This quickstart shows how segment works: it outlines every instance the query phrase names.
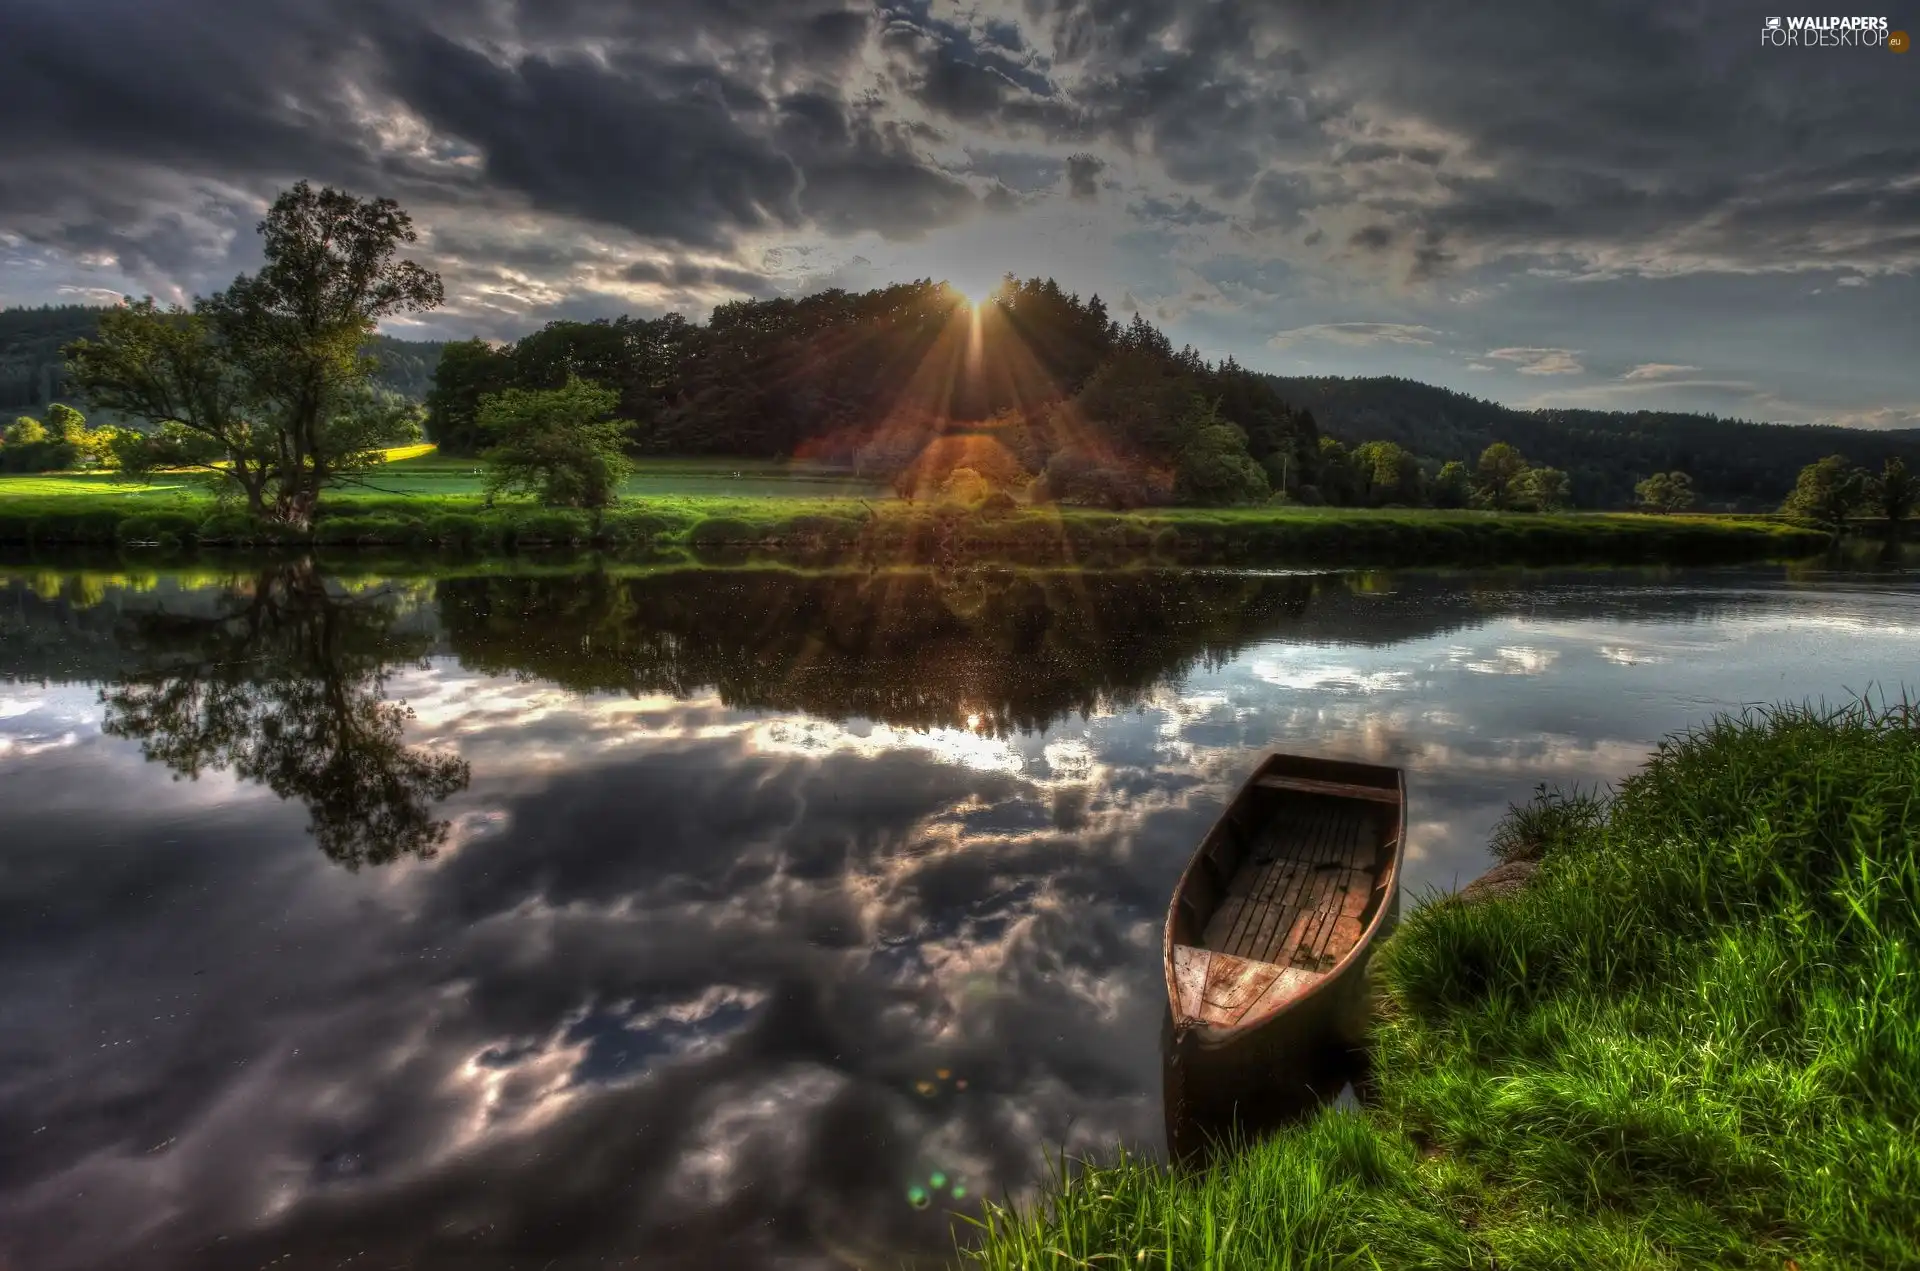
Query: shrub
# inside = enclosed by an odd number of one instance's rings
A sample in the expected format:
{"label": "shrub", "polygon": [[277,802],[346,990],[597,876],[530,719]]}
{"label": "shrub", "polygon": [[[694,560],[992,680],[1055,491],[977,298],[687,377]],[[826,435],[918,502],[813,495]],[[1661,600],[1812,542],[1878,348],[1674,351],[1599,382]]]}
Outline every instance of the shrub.
{"label": "shrub", "polygon": [[199,525],[196,536],[201,543],[230,544],[246,544],[253,540],[253,519],[243,512],[231,511],[222,511],[205,518]]}
{"label": "shrub", "polygon": [[324,545],[372,545],[405,543],[419,524],[388,515],[351,515],[338,517],[327,517],[316,521],[312,531],[312,542]]}
{"label": "shrub", "polygon": [[694,547],[710,547],[736,545],[759,542],[766,537],[765,532],[736,519],[723,517],[709,517],[699,522],[688,531],[687,542]]}
{"label": "shrub", "polygon": [[474,515],[454,513],[443,513],[430,518],[425,525],[425,533],[428,538],[442,546],[464,550],[469,550],[481,544],[485,539],[487,527],[483,519]]}
{"label": "shrub", "polygon": [[186,512],[160,512],[126,517],[116,526],[116,539],[123,544],[155,543],[164,546],[178,546],[184,541],[196,536],[200,519]]}
{"label": "shrub", "polygon": [[1120,510],[1142,507],[1156,501],[1158,486],[1145,471],[1108,456],[1096,456],[1078,451],[1067,450],[1056,453],[1049,462],[1045,475],[1045,497],[1050,500]]}
{"label": "shrub", "polygon": [[948,497],[948,489],[959,472],[971,473],[962,480],[957,497],[962,501],[967,490],[977,489],[982,497],[991,490],[1022,487],[1030,478],[1021,462],[998,437],[977,433],[942,436],[928,443],[894,479],[894,489],[904,498]]}
{"label": "shrub", "polygon": [[584,513],[556,509],[529,514],[516,520],[513,525],[514,541],[518,544],[541,545],[562,545],[587,543],[592,537],[592,523]]}
{"label": "shrub", "polygon": [[977,506],[994,490],[987,480],[972,468],[960,467],[952,470],[940,485],[939,494],[941,502],[967,507]]}
{"label": "shrub", "polygon": [[1004,491],[993,491],[980,502],[978,510],[983,517],[994,518],[1009,516],[1017,513],[1020,504],[1013,496]]}

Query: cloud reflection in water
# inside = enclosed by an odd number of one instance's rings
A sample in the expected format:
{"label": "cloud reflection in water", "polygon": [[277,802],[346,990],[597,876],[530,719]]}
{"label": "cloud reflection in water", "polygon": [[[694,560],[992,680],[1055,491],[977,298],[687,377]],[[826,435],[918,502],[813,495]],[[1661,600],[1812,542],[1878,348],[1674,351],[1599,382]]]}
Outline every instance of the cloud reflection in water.
{"label": "cloud reflection in water", "polygon": [[[175,785],[131,744],[104,737],[94,682],[153,670],[85,610],[46,610],[82,683],[18,661],[0,727],[8,870],[0,876],[0,998],[13,1025],[0,1058],[0,1141],[27,1146],[0,1167],[0,1252],[23,1265],[328,1266],[361,1252],[412,1265],[802,1266],[947,1249],[951,1182],[991,1196],[1035,1179],[1042,1145],[1158,1144],[1158,926],[1174,875],[1259,748],[1278,745],[1406,765],[1414,807],[1409,886],[1451,886],[1479,872],[1492,819],[1541,780],[1591,785],[1629,772],[1655,739],[1720,704],[1897,681],[1920,610],[1911,587],[1801,589],[1764,570],[1729,575],[1391,576],[1351,589],[1339,579],[986,585],[961,618],[928,581],[774,583],[771,601],[742,608],[742,580],[449,584],[392,616],[405,641],[385,689],[413,706],[406,745],[460,756],[471,777],[430,809],[449,828],[438,855],[347,873],[311,847],[304,811],[228,774]],[[570,623],[593,629],[605,660],[563,660]]]}

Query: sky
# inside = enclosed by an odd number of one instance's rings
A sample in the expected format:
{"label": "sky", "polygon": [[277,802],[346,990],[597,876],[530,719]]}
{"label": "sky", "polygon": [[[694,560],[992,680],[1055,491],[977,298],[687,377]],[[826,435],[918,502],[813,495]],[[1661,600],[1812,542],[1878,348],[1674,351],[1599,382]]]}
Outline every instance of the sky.
{"label": "sky", "polygon": [[[256,223],[275,194],[299,178],[401,201],[422,231],[413,255],[444,275],[448,304],[395,336],[513,338],[554,319],[706,312],[718,302],[929,277],[980,294],[1005,272],[1044,276],[1157,322],[1178,342],[1281,374],[1402,375],[1516,405],[1703,410],[1746,418],[1883,428],[1920,426],[1920,57],[1876,46],[1768,47],[1761,33],[1771,9],[1743,0],[1315,4],[1276,0],[182,0],[0,0],[0,80],[10,87],[0,142],[0,305],[107,301],[127,293],[186,300],[258,265]],[[1920,27],[1919,9],[1883,14],[1894,31]]]}

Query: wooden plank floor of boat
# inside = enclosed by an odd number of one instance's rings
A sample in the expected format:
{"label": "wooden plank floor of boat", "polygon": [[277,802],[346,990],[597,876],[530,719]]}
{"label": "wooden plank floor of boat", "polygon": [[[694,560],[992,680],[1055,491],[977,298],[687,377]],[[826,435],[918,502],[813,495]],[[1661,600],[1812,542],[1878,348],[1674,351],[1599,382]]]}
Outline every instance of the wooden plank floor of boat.
{"label": "wooden plank floor of boat", "polygon": [[1299,800],[1264,830],[1233,879],[1203,935],[1204,948],[1255,961],[1314,971],[1328,971],[1356,945],[1363,929],[1361,920],[1376,878],[1378,852],[1364,810],[1346,801],[1313,798]]}

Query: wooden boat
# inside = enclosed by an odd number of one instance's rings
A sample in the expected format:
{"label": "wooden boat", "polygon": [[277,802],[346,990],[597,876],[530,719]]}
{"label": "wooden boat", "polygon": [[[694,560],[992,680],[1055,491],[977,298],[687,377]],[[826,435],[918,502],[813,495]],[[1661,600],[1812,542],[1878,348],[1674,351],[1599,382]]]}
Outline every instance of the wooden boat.
{"label": "wooden boat", "polygon": [[1350,1051],[1364,1040],[1368,1004],[1365,970],[1371,946],[1397,919],[1406,812],[1403,774],[1396,768],[1275,753],[1265,758],[1197,849],[1174,893],[1164,931],[1165,976],[1172,1027],[1165,1089],[1170,1149],[1183,1156],[1194,1125],[1217,1126],[1269,1103],[1286,1104],[1317,1056]]}

